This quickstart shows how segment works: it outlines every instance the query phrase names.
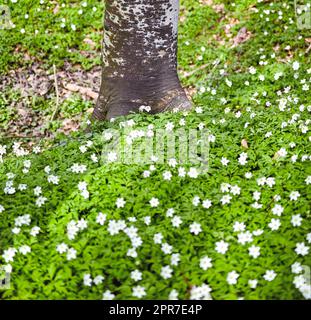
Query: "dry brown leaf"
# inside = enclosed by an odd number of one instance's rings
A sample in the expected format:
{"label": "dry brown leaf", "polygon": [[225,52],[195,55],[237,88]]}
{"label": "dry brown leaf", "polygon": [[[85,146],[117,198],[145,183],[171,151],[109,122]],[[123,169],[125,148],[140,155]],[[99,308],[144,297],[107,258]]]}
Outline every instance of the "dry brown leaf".
{"label": "dry brown leaf", "polygon": [[59,11],[59,5],[57,4],[55,8],[53,10],[53,14],[57,14]]}
{"label": "dry brown leaf", "polygon": [[232,48],[233,47],[235,47],[242,43],[246,42],[247,41],[251,38],[252,34],[244,27],[240,29],[236,37],[234,37],[233,42]]}
{"label": "dry brown leaf", "polygon": [[87,96],[95,100],[97,99],[98,95],[96,92],[92,91],[92,89],[83,87],[73,84],[69,84],[71,83],[67,84],[64,84],[64,88],[70,91],[74,92],[78,92],[83,95]]}
{"label": "dry brown leaf", "polygon": [[89,45],[90,45],[91,48],[94,48],[96,45],[96,43],[92,40],[90,38],[86,38],[82,41],[85,43]]}
{"label": "dry brown leaf", "polygon": [[242,139],[241,144],[242,147],[246,149],[248,149],[248,143],[246,139]]}

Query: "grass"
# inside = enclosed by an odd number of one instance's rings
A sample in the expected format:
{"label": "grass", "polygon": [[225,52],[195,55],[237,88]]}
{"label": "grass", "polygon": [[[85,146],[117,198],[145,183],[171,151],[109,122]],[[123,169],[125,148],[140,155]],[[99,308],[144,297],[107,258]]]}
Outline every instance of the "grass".
{"label": "grass", "polygon": [[[310,30],[298,30],[291,1],[234,1],[214,1],[217,5],[224,4],[223,9],[195,1],[185,0],[181,4],[180,46],[179,50],[180,74],[184,85],[194,91],[195,110],[187,114],[132,115],[112,123],[94,123],[92,133],[86,134],[83,130],[87,124],[85,120],[81,130],[66,137],[60,134],[53,140],[43,140],[34,144],[22,140],[19,147],[11,139],[3,137],[1,152],[4,160],[0,167],[0,234],[0,261],[11,274],[11,288],[0,292],[2,299],[99,299],[103,298],[132,299],[142,298],[149,299],[208,299],[298,299],[311,298],[305,270],[310,266],[310,135],[308,131],[310,107],[310,56],[307,52]],[[130,125],[132,119],[133,129],[145,129],[152,124],[154,130],[167,128],[168,124],[189,129],[207,128],[210,132],[209,171],[194,178],[191,174],[181,178],[178,169],[183,167],[188,174],[192,164],[173,167],[166,164],[127,165],[102,158],[102,150],[110,143],[103,138],[103,132]],[[48,67],[65,59],[76,59],[64,51],[48,51],[56,42],[67,48],[72,43],[81,52],[81,39],[90,33],[89,20],[100,29],[101,17],[99,6],[93,21],[75,13],[82,8],[81,2],[68,1],[68,8],[58,12],[57,19],[63,16],[80,27],[76,31],[60,29],[49,9],[44,9],[45,21],[53,36],[46,38],[46,48],[37,46],[36,41],[18,32],[23,26],[22,19],[15,30],[4,31],[15,35],[0,45],[8,54],[1,56],[2,71],[28,64],[8,55],[17,44],[37,57]],[[91,106],[77,97],[63,103],[60,111],[70,118],[81,114]],[[233,41],[243,26],[252,35],[248,40],[232,48]],[[18,98],[18,94],[9,90],[0,97],[1,107]],[[52,109],[52,99],[48,102],[37,103],[36,109],[48,117]],[[0,112],[1,123],[8,123],[15,113],[3,107]],[[86,171],[74,174],[70,169],[75,164],[85,164]],[[26,6],[19,2],[14,5],[16,12],[26,14]],[[84,198],[80,182],[86,182],[89,198]],[[191,232],[194,223],[200,224],[201,230],[197,235]],[[93,59],[84,64],[78,52],[80,68],[87,68]],[[107,217],[102,226],[98,221],[99,211]],[[120,209],[115,203],[119,197],[127,202]],[[154,207],[149,204],[152,198],[159,199],[159,205]],[[41,228],[36,236],[30,234],[35,225]],[[213,204],[204,209],[203,201],[209,199]],[[41,153],[33,153],[35,145],[41,145]],[[40,207],[37,201],[41,196],[47,199]],[[228,244],[228,251],[219,249],[221,243]],[[89,9],[100,2],[88,0]],[[54,175],[60,179],[56,185],[50,182]],[[171,180],[164,180],[164,174],[171,171]],[[127,251],[136,246],[137,257]],[[57,119],[49,127],[52,132],[57,126]],[[241,154],[247,154],[247,163],[241,161]],[[32,20],[28,29],[35,28],[36,20]],[[114,221],[119,221],[119,228],[114,232]],[[31,221],[25,218],[15,219],[29,213]],[[28,186],[26,190],[19,190],[20,183]],[[38,3],[30,9],[37,13]],[[173,227],[180,217],[181,226]],[[80,220],[78,231],[73,222]],[[41,193],[33,191],[38,186],[42,188]],[[200,198],[199,205],[193,201],[196,196]],[[64,244],[64,253],[60,253],[60,244]],[[31,151],[24,156],[21,148]],[[74,237],[68,237],[68,226]],[[224,27],[232,24],[231,32]]]}

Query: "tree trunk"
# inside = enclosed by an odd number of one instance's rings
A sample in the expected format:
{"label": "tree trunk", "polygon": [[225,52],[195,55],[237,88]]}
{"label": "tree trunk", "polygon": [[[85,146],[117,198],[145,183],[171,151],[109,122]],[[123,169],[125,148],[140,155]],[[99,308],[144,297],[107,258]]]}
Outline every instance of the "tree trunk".
{"label": "tree trunk", "polygon": [[106,0],[106,7],[104,27],[104,36],[102,52],[102,75],[101,86],[93,117],[100,120],[107,119],[122,115],[126,115],[132,112],[137,112],[141,106],[149,106],[152,114],[172,109],[181,110],[190,108],[191,104],[180,84],[177,73],[177,49],[179,0]]}

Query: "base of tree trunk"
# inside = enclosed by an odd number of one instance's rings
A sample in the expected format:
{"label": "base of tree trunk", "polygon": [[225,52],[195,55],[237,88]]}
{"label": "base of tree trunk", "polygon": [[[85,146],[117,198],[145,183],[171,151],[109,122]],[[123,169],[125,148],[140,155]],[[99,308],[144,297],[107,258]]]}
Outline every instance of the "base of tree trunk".
{"label": "base of tree trunk", "polygon": [[170,73],[166,71],[162,76],[158,75],[156,76],[140,77],[139,79],[107,78],[102,77],[100,92],[93,115],[93,118],[100,120],[109,120],[113,118],[139,112],[141,106],[149,106],[152,114],[168,111],[177,110],[179,111],[191,109],[192,105],[181,86],[175,70]]}

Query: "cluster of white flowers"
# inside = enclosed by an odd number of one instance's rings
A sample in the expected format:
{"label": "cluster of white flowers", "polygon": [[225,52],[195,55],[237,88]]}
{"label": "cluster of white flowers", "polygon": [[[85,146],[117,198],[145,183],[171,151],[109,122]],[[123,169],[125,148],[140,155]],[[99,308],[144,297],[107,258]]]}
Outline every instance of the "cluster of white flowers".
{"label": "cluster of white flowers", "polygon": [[[97,228],[116,238],[127,236],[126,257],[136,265],[129,270],[129,277],[134,284],[131,289],[133,298],[144,298],[147,294],[146,287],[141,285],[146,276],[140,264],[140,249],[149,239],[142,236],[143,228],[147,229],[146,235],[151,233],[153,242],[159,251],[163,260],[157,272],[160,279],[175,281],[177,266],[185,258],[173,240],[169,236],[170,232],[178,234],[185,229],[192,234],[190,238],[195,242],[205,236],[209,229],[203,220],[197,213],[203,211],[206,216],[214,214],[214,209],[220,204],[226,218],[233,217],[228,228],[218,234],[210,249],[206,247],[195,256],[200,271],[207,278],[212,269],[217,267],[218,258],[227,260],[236,247],[247,255],[249,266],[256,266],[267,252],[267,238],[281,234],[285,228],[292,228],[294,232],[305,233],[306,219],[305,212],[294,210],[290,207],[303,199],[304,189],[283,191],[282,178],[275,172],[253,170],[251,164],[254,157],[251,138],[244,136],[239,150],[233,155],[226,154],[226,150],[215,158],[221,170],[230,171],[232,167],[239,167],[240,181],[235,177],[213,187],[213,192],[208,193],[198,188],[188,201],[193,203],[193,210],[191,218],[181,209],[168,208],[165,213],[165,197],[156,193],[148,195],[146,207],[151,213],[142,217],[120,218],[132,204],[133,199],[125,199],[125,195],[119,194],[117,199],[112,199],[114,207],[113,214],[109,210],[97,214],[95,218]],[[219,97],[225,111],[218,118],[210,119],[212,125],[225,126],[231,120],[241,122],[241,128],[246,134],[260,113],[255,106],[263,106],[281,115],[282,119],[276,125],[261,133],[264,143],[271,143],[279,131],[295,130],[304,139],[311,139],[308,135],[310,120],[304,118],[304,114],[311,111],[311,106],[303,105],[300,97],[296,96],[294,84],[277,90],[277,98],[274,102],[267,91],[253,92],[249,102],[252,106],[235,109],[225,106],[228,102],[227,97]],[[42,207],[48,200],[44,195],[47,186],[50,190],[65,178],[52,173],[51,164],[44,168],[47,185],[16,184],[18,172],[7,172],[2,192],[8,197],[29,189],[37,207]],[[310,252],[311,232],[306,238],[294,240],[295,246],[291,249],[296,258],[290,269],[293,274],[293,284],[306,299],[311,299],[311,290],[307,272],[307,267],[301,264]],[[159,177],[163,183],[173,183],[175,178],[201,179],[200,170],[196,167],[184,167],[172,156],[167,162],[168,167],[163,170],[158,167],[159,159],[154,154],[151,158],[151,164],[145,167],[142,176],[147,180],[160,169]],[[277,266],[266,266],[264,271],[254,277],[245,279],[244,271],[235,266],[230,266],[223,277],[231,291],[242,280],[253,290],[260,284],[265,285],[283,275]],[[94,223],[86,216],[79,220],[71,220],[67,225],[67,239],[57,245],[55,250],[61,255],[65,255],[68,261],[77,259],[78,251],[64,242],[77,240],[80,231],[93,228]],[[283,143],[281,139],[271,151],[271,160],[280,164],[285,163],[294,164],[311,160],[311,156],[296,150],[301,141],[294,141]],[[258,65],[249,67],[245,85],[249,86],[255,80],[264,85],[271,81],[285,80],[285,72],[277,69],[269,78],[261,69],[269,64],[268,55],[260,49]],[[120,128],[128,130],[125,139],[127,146],[155,136],[155,128],[151,123],[145,130],[137,129],[135,120],[131,119],[120,123]],[[17,247],[10,247],[3,251],[2,258],[6,264],[3,268],[10,273],[16,254],[26,255],[31,252],[31,247],[26,244],[21,244]],[[34,237],[42,230],[37,225],[30,228],[31,218],[29,214],[16,217],[12,232],[15,237],[29,227],[29,234]],[[289,65],[298,84],[299,90],[307,92],[310,86],[306,77],[298,61],[290,61]],[[212,288],[204,282],[201,286],[191,286],[190,300],[211,299]],[[97,164],[99,157],[94,153],[89,153],[87,164],[75,163],[68,165],[68,174],[85,174],[91,161]],[[172,120],[163,123],[163,127],[169,135],[176,129],[190,123],[187,117],[188,113],[184,112],[178,121]],[[230,211],[233,204],[244,197],[250,199],[248,208],[251,212],[247,218],[241,217],[240,212]],[[105,279],[103,275],[87,273],[79,276],[85,287],[102,284]],[[12,153],[18,157],[26,157],[30,152],[20,143],[15,142],[12,147]],[[35,170],[33,163],[28,159],[22,159],[22,177]],[[231,89],[237,84],[230,79],[224,66],[219,73],[223,78],[223,83]],[[77,186],[83,199],[89,199],[88,183],[82,180]],[[218,90],[200,85],[199,94],[211,93],[213,100],[218,98]],[[90,152],[93,142],[89,140],[79,146],[79,152],[84,155]],[[158,229],[155,222],[158,216],[168,220],[166,230]],[[108,162],[115,162],[119,160],[119,156],[113,149],[106,154]],[[7,145],[0,145],[0,164],[10,151]],[[61,27],[69,26],[73,32],[78,27],[64,18],[61,21]],[[113,130],[105,130],[104,135],[105,144],[114,138]],[[115,299],[116,294],[107,289],[103,294],[103,300]],[[195,126],[200,131],[207,127],[207,122],[199,119]],[[171,288],[168,299],[178,299],[179,291]],[[7,202],[0,206],[0,213],[8,213]],[[273,10],[262,11],[263,18],[268,19]],[[213,144],[216,140],[216,136],[210,133],[207,141]],[[203,107],[195,107],[195,113],[201,115],[205,111]],[[248,195],[242,182],[246,181],[251,187]],[[254,220],[264,214],[265,218],[261,225]],[[311,185],[311,176],[304,177],[305,185]],[[150,106],[140,106],[140,111],[150,112]],[[40,147],[34,147],[32,151],[36,154],[41,152]],[[201,48],[199,59],[203,59],[205,48]],[[142,230],[135,223],[140,221],[144,222]],[[88,3],[82,3],[83,9],[79,10],[80,15]],[[276,60],[276,53],[271,53],[271,59]],[[284,15],[280,11],[277,16],[282,19]],[[275,190],[278,194],[270,194]],[[23,28],[22,33],[28,32]]]}
{"label": "cluster of white flowers", "polygon": [[[2,257],[6,263],[10,262],[14,262],[14,258],[17,253],[19,253],[23,255],[26,255],[31,252],[31,248],[29,245],[23,244],[16,248],[14,246],[3,251]],[[12,229],[12,233],[17,235],[17,234],[21,233],[23,227],[26,226],[30,226],[31,222],[31,216],[28,214],[24,214],[26,215],[19,216],[14,219],[14,226]],[[34,237],[40,232],[40,227],[36,226],[35,226],[30,229],[31,230],[28,229],[30,235]],[[5,271],[11,273],[12,271],[12,267],[9,263],[5,267]]]}
{"label": "cluster of white flowers", "polygon": [[70,169],[71,172],[76,173],[83,173],[87,170],[87,166],[83,164],[78,164],[76,163],[72,165]]}
{"label": "cluster of white flowers", "polygon": [[73,240],[79,232],[84,230],[87,228],[88,224],[86,220],[82,218],[83,219],[77,220],[79,221],[71,220],[67,225],[67,236],[69,240]]}
{"label": "cluster of white flowers", "polygon": [[76,249],[70,247],[66,244],[64,243],[60,243],[56,248],[57,252],[61,254],[66,253],[67,260],[69,261],[77,258],[77,253]]}
{"label": "cluster of white flowers", "polygon": [[85,181],[81,181],[80,183],[79,181],[78,188],[82,197],[86,199],[88,199],[90,195],[88,190],[87,187],[87,183]]}
{"label": "cluster of white flowers", "polygon": [[212,291],[211,287],[207,284],[204,284],[204,283],[200,286],[194,286],[191,288],[190,295],[190,300],[212,300],[211,291]]}
{"label": "cluster of white flowers", "polygon": [[92,285],[93,284],[98,285],[102,283],[105,278],[101,275],[97,275],[94,279],[92,279],[90,274],[84,274],[83,279],[83,283],[86,287],[87,286],[91,287]]}

